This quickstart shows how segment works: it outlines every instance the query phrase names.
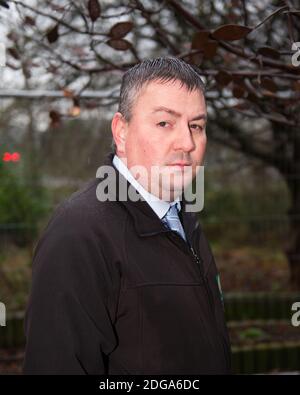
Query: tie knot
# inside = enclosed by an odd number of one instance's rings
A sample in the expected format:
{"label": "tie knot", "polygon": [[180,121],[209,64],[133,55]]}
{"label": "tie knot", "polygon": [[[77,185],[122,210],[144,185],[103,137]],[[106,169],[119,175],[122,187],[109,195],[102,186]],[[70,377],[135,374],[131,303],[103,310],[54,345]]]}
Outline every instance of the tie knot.
{"label": "tie knot", "polygon": [[166,212],[166,217],[170,218],[171,217],[178,217],[178,213],[177,204],[175,204],[171,206],[170,207],[167,213]]}
{"label": "tie knot", "polygon": [[163,221],[170,229],[175,231],[180,234],[180,235],[186,242],[186,238],[178,213],[177,204],[175,204],[171,206],[163,219]]}

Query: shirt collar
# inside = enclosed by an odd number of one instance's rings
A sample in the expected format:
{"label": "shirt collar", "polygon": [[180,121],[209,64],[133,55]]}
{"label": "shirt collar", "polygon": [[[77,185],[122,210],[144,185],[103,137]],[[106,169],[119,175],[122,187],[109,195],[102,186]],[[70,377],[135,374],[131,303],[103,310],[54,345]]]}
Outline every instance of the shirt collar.
{"label": "shirt collar", "polygon": [[180,201],[179,195],[174,201],[170,203],[166,201],[160,199],[145,189],[133,176],[123,161],[116,155],[114,155],[113,160],[113,164],[117,169],[127,180],[141,195],[161,220],[166,214],[171,206],[176,205],[179,212],[181,208]]}

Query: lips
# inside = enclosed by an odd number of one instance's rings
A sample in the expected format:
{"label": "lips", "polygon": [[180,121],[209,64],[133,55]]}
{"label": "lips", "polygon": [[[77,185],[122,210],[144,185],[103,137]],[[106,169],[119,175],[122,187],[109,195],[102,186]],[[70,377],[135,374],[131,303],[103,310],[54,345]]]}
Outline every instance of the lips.
{"label": "lips", "polygon": [[183,166],[181,167],[185,166],[189,166],[192,164],[185,162],[176,162],[178,163],[173,163],[168,166]]}

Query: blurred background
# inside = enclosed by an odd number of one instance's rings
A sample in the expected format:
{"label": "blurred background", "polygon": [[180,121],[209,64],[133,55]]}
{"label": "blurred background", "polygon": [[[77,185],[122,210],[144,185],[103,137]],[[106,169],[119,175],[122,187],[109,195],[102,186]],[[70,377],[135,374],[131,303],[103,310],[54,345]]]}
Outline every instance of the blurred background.
{"label": "blurred background", "polygon": [[299,1],[242,0],[130,1],[0,0],[0,301],[6,306],[6,326],[0,326],[0,374],[19,374],[21,370],[24,347],[23,319],[30,287],[32,256],[38,238],[56,206],[84,183],[94,177],[111,145],[111,118],[117,107],[121,78],[126,70],[145,58],[169,55],[179,57],[198,67],[207,86],[208,126],[208,149],[205,161],[205,203],[199,217],[212,247],[220,273],[226,316],[232,344],[234,373],[279,373],[300,371],[300,320],[295,303],[300,302],[300,10]]}

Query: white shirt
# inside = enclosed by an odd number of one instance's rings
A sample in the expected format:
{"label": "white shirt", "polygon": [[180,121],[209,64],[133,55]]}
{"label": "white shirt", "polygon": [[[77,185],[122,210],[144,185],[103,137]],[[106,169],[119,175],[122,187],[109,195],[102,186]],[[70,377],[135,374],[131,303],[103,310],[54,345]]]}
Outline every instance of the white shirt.
{"label": "white shirt", "polygon": [[122,160],[116,155],[114,155],[113,160],[113,164],[117,169],[127,180],[141,195],[150,206],[160,219],[162,219],[168,211],[172,205],[176,204],[179,212],[181,208],[179,195],[172,203],[160,199],[146,190],[134,177]]}

